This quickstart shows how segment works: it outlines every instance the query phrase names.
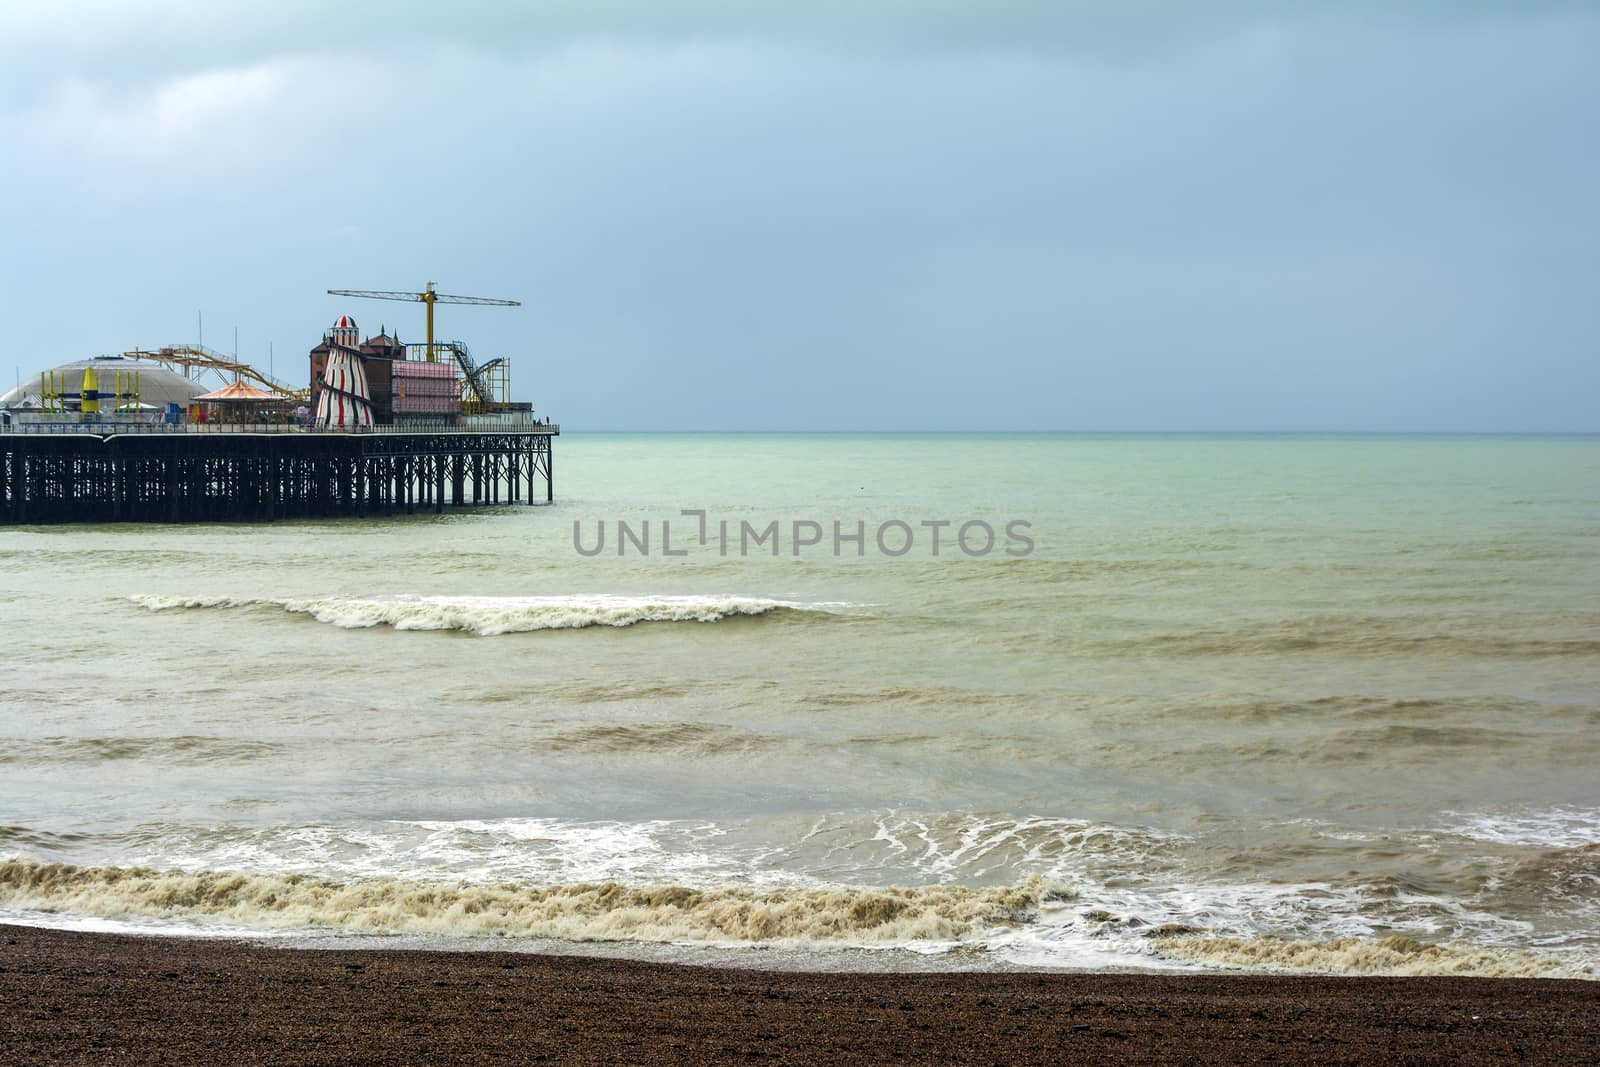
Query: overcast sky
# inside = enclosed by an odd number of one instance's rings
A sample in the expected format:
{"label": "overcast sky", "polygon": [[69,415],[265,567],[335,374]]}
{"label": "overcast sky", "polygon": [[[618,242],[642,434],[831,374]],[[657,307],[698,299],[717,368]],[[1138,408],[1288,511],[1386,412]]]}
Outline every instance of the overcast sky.
{"label": "overcast sky", "polygon": [[421,341],[422,306],[330,298],[326,288],[419,289],[521,299],[516,310],[439,307],[440,334],[465,340],[478,356],[511,355],[514,392],[573,429],[1600,430],[1600,6],[1588,3],[989,2],[571,2],[510,15],[513,4],[7,2],[0,9],[0,273],[6,313],[0,372],[26,376],[66,359],[195,339],[202,310],[206,344],[242,355],[303,384],[307,350],[340,311]]}

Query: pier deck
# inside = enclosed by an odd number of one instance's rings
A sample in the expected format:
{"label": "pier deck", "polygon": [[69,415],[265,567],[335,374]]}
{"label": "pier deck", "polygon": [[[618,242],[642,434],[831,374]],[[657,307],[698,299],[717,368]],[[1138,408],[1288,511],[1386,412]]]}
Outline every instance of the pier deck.
{"label": "pier deck", "polygon": [[552,439],[561,431],[553,424],[523,423],[416,428],[385,426],[356,430],[318,430],[284,425],[20,424],[0,430],[0,524],[131,522],[262,521],[287,518],[386,515],[477,504],[553,501]]}

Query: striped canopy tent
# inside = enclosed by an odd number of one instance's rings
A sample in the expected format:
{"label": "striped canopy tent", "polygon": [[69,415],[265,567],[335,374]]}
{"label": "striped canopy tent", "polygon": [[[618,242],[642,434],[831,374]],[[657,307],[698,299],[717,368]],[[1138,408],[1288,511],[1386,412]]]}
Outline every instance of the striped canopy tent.
{"label": "striped canopy tent", "polygon": [[240,380],[214,391],[195,398],[198,402],[217,403],[287,403],[288,399]]}
{"label": "striped canopy tent", "polygon": [[320,427],[366,427],[375,425],[370,400],[370,391],[360,352],[334,343],[330,349],[318,396],[314,424]]}
{"label": "striped canopy tent", "polygon": [[205,404],[214,414],[245,420],[246,416],[266,410],[280,410],[290,405],[292,400],[241,380],[195,398],[196,403]]}

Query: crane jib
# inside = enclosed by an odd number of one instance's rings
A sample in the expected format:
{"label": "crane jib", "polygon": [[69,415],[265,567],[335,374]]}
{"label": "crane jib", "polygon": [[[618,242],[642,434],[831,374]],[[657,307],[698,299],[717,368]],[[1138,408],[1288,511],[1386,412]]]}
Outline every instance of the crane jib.
{"label": "crane jib", "polygon": [[383,299],[413,302],[440,303],[517,307],[521,306],[521,301],[490,298],[486,298],[428,292],[372,291],[362,290],[339,290],[329,289],[327,294],[360,298]]}

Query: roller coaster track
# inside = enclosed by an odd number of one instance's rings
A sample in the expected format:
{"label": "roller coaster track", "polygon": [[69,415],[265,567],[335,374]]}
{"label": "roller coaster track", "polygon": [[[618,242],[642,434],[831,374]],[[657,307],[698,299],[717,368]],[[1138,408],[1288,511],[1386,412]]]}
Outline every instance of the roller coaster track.
{"label": "roller coaster track", "polygon": [[467,394],[472,394],[463,398],[470,405],[477,405],[477,410],[486,410],[493,405],[494,399],[489,382],[489,373],[504,362],[503,357],[497,357],[478,366],[467,347],[458,341],[448,343],[462,372]]}
{"label": "roller coaster track", "polygon": [[171,367],[183,369],[186,377],[191,370],[214,373],[226,384],[234,380],[245,379],[297,403],[309,404],[311,389],[296,389],[261,372],[252,366],[200,345],[186,345],[164,346],[157,350],[134,349],[121,353],[125,358],[150,360]]}

